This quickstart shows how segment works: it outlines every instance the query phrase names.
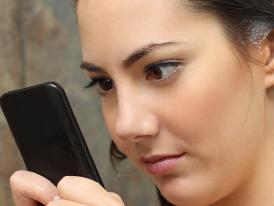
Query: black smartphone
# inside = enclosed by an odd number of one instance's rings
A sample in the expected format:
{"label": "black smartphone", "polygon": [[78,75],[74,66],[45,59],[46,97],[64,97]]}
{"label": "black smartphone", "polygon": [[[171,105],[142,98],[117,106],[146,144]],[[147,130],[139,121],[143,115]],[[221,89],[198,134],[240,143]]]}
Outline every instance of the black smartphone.
{"label": "black smartphone", "polygon": [[25,163],[27,169],[45,177],[56,185],[63,176],[80,176],[89,178],[98,182],[103,186],[103,184],[89,151],[72,110],[66,95],[64,91],[60,85],[54,82],[48,82],[9,92],[1,96],[0,101],[1,107],[13,135],[16,143]]}

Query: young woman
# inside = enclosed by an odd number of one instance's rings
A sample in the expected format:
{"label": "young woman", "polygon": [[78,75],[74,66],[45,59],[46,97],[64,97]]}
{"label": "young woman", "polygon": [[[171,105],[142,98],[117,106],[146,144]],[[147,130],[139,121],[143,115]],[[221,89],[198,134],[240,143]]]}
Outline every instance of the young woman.
{"label": "young woman", "polygon": [[[274,45],[274,0],[268,0],[132,0],[78,0],[76,7],[83,54],[82,69],[86,71],[91,81],[88,87],[96,87],[101,95],[102,110],[107,127],[117,148],[131,160],[137,168],[146,173],[153,181],[165,198],[174,205],[185,206],[274,206]],[[56,187],[39,175],[24,171],[15,173],[11,178],[11,185],[16,206],[36,206],[38,201],[49,206],[120,206],[124,205],[119,196],[105,190],[93,181],[79,177],[64,177]]]}

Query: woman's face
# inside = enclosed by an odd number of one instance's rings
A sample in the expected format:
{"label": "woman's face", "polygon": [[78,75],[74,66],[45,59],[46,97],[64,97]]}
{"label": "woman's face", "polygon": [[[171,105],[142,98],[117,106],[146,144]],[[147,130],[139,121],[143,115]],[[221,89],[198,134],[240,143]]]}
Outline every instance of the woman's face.
{"label": "woman's face", "polygon": [[262,128],[264,91],[261,85],[262,76],[258,65],[246,63],[238,54],[223,32],[222,26],[214,16],[192,12],[178,1],[174,0],[132,0],[128,1],[124,0],[107,1],[103,0],[80,0],[77,12],[82,45],[84,66],[88,71],[88,75],[92,78],[100,78],[97,86],[102,94],[102,109],[107,127],[114,141],[120,150],[141,170],[150,176],[166,198],[177,205],[192,206],[208,205],[221,199],[243,186],[253,174]]}

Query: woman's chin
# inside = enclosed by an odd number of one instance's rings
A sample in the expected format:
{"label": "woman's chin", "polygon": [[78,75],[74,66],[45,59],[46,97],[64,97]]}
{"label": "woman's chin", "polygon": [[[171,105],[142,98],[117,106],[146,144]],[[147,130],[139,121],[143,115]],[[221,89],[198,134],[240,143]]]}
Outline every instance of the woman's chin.
{"label": "woman's chin", "polygon": [[157,185],[162,195],[171,203],[175,205],[192,206],[201,206],[208,205],[207,202],[209,202],[212,197],[209,193],[211,193],[209,191],[205,189],[205,185],[203,184],[199,184],[196,182],[188,180],[182,180],[175,178],[174,179],[170,178],[169,180],[158,182]]}

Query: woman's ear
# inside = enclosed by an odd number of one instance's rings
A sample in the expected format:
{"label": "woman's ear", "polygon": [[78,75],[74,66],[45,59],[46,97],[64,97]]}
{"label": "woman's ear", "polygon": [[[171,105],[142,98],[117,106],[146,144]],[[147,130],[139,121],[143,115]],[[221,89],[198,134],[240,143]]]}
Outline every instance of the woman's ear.
{"label": "woman's ear", "polygon": [[266,57],[265,66],[265,88],[268,89],[274,87],[274,30],[271,31],[265,41],[265,45],[263,47],[264,53]]}

